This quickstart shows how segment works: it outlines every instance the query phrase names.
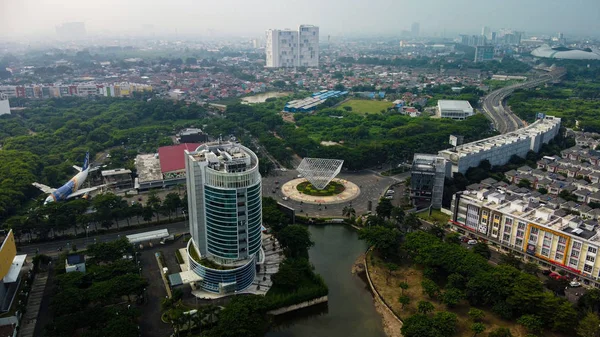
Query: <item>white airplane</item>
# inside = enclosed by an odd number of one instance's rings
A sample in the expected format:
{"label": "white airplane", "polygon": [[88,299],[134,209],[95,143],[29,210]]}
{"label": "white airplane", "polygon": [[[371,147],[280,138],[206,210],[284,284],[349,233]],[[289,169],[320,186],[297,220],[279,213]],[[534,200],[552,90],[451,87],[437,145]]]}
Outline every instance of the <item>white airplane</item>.
{"label": "white airplane", "polygon": [[62,201],[75,197],[87,194],[88,193],[106,185],[99,186],[81,189],[79,189],[85,181],[89,172],[98,169],[97,167],[90,170],[89,161],[89,151],[86,155],[85,160],[82,167],[72,166],[79,172],[65,184],[57,189],[40,183],[35,182],[32,185],[44,192],[49,194],[45,200],[44,205],[48,203]]}

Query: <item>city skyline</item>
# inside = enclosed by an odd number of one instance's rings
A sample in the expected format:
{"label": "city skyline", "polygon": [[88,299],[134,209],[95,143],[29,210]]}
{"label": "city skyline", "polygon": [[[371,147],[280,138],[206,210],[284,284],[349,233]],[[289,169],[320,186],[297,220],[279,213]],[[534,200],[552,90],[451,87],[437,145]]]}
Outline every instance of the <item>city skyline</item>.
{"label": "city skyline", "polygon": [[[600,4],[593,1],[583,1],[576,3],[549,2],[538,0],[530,1],[526,5],[518,1],[474,3],[461,0],[450,3],[437,0],[393,2],[381,0],[367,3],[352,1],[343,6],[333,1],[323,3],[310,0],[299,4],[281,4],[271,0],[242,2],[235,0],[224,3],[198,3],[187,1],[148,4],[139,0],[116,4],[115,0],[100,2],[61,0],[57,2],[25,0],[3,2],[0,6],[0,38],[13,39],[34,35],[48,37],[56,37],[55,27],[70,22],[84,22],[88,34],[92,36],[100,34],[118,36],[151,35],[164,36],[171,35],[192,36],[223,35],[236,36],[263,36],[265,30],[273,27],[292,28],[302,24],[312,24],[321,27],[322,35],[398,35],[403,30],[410,30],[413,23],[420,24],[420,36],[451,36],[460,33],[477,33],[484,25],[494,29],[509,28],[535,33],[563,32],[568,35],[591,35],[600,30],[600,24],[595,17]],[[311,10],[316,6],[320,7],[319,11]],[[466,17],[470,20],[457,20]]]}

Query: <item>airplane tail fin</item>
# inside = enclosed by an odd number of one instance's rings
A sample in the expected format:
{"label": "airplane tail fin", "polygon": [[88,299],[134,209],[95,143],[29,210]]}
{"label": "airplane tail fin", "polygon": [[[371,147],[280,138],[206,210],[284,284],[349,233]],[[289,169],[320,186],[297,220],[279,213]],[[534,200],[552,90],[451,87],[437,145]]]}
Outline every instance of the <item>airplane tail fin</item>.
{"label": "airplane tail fin", "polygon": [[86,152],[86,156],[82,167],[82,171],[84,171],[88,169],[89,165],[89,152]]}

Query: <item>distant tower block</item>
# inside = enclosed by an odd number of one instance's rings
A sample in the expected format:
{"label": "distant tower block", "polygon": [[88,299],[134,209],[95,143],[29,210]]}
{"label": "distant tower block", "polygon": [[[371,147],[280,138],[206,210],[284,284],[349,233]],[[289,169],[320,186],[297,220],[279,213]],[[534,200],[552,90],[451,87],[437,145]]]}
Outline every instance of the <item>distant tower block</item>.
{"label": "distant tower block", "polygon": [[324,189],[337,175],[341,170],[344,160],[315,158],[304,158],[296,170],[301,173],[313,186],[319,190]]}

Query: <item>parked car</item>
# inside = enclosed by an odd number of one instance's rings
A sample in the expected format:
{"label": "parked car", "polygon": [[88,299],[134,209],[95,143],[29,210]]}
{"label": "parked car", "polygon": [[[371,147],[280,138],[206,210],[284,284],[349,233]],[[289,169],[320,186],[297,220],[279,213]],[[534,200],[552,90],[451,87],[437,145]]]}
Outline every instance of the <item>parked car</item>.
{"label": "parked car", "polygon": [[470,240],[467,242],[469,246],[470,245],[474,245],[478,243],[478,241],[476,240],[470,239],[472,240]]}
{"label": "parked car", "polygon": [[390,189],[386,191],[386,194],[393,194],[396,192],[394,190]]}
{"label": "parked car", "polygon": [[465,236],[464,236],[460,238],[461,242],[466,243],[471,240],[467,237]]}
{"label": "parked car", "polygon": [[569,286],[574,287],[580,287],[581,285],[582,284],[576,281],[571,281],[569,284]]}
{"label": "parked car", "polygon": [[541,273],[546,276],[549,276],[552,272],[551,270],[547,269],[543,269]]}
{"label": "parked car", "polygon": [[392,195],[387,195],[386,194],[385,199],[390,199],[390,200],[394,198],[394,196]]}

